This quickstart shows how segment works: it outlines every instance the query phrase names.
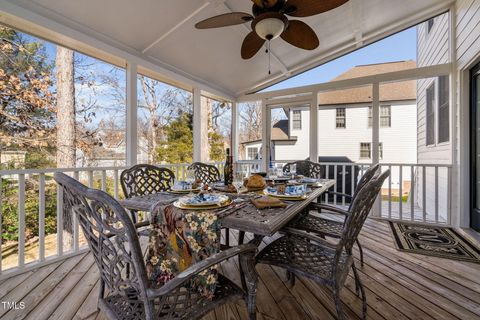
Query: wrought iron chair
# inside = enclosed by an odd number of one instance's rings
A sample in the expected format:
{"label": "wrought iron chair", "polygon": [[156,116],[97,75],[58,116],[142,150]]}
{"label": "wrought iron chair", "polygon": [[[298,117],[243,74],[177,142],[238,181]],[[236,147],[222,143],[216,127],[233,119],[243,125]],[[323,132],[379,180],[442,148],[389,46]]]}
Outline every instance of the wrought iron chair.
{"label": "wrought iron chair", "polygon": [[[122,189],[126,198],[131,198],[131,197],[148,195],[168,190],[172,188],[175,178],[174,174],[170,169],[147,164],[139,164],[125,170],[121,173],[120,178]],[[136,221],[136,212],[132,211],[131,213],[134,224]]]}
{"label": "wrought iron chair", "polygon": [[340,240],[337,244],[332,244],[313,234],[301,230],[290,228],[285,230],[287,234],[267,245],[257,256],[257,263],[279,266],[296,275],[304,276],[322,284],[332,290],[336,307],[338,319],[345,319],[342,308],[340,297],[340,292],[348,275],[350,268],[352,268],[359,287],[362,300],[362,313],[365,320],[367,308],[365,292],[359,277],[353,261],[352,248],[371,209],[377,197],[383,183],[390,173],[389,169],[377,178],[370,180],[359,192],[346,219]]}
{"label": "wrought iron chair", "polygon": [[296,172],[298,175],[302,175],[306,177],[315,178],[319,179],[325,177],[325,169],[320,164],[307,160],[300,160],[302,161],[297,161],[285,164],[283,167],[283,171],[285,175],[290,175],[290,169],[292,165],[296,165]]}
{"label": "wrought iron chair", "polygon": [[[345,221],[337,221],[321,217],[317,215],[313,215],[307,212],[307,213],[299,216],[290,222],[286,227],[303,230],[317,235],[322,237],[341,238]],[[312,203],[309,207],[309,209],[317,209],[320,213],[323,209],[330,213],[334,213],[342,215],[346,217],[351,209],[354,200],[360,191],[370,180],[379,175],[380,171],[379,172],[380,165],[376,164],[367,169],[361,178],[353,195],[349,196],[351,199],[349,208],[345,210],[335,206],[319,203]],[[359,241],[357,240],[357,245],[359,249],[361,265],[363,267],[364,263],[363,250]]]}
{"label": "wrought iron chair", "polygon": [[193,162],[188,168],[188,170],[193,170],[195,175],[195,179],[199,180],[203,183],[205,183],[209,184],[213,182],[219,182],[221,179],[220,173],[218,169],[218,168],[213,165],[211,165],[199,162]]}
{"label": "wrought iron chair", "polygon": [[[135,227],[124,208],[114,199],[103,191],[88,188],[74,179],[62,173],[55,173],[54,177],[63,192],[64,200],[73,210],[72,214],[78,214],[78,220],[100,272],[100,283],[99,308],[111,319],[129,320],[134,319],[199,319],[217,306],[232,301],[243,298],[247,300],[248,311],[250,319],[255,319],[255,302],[257,277],[254,266],[254,256],[257,248],[252,244],[246,244],[223,251],[191,266],[158,289],[148,282],[146,268],[143,258],[138,236]],[[247,293],[226,277],[219,275],[214,298],[210,300],[194,290],[187,288],[190,280],[203,271],[227,259],[238,255],[245,272]],[[133,266],[131,272],[126,271],[128,264]]]}

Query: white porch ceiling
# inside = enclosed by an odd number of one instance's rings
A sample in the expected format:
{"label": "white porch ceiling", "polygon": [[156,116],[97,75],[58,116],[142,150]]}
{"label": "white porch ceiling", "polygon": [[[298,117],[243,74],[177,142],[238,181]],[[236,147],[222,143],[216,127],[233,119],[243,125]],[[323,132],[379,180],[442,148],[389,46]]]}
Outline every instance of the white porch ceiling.
{"label": "white porch ceiling", "polygon": [[112,46],[135,52],[138,56],[156,62],[161,66],[193,79],[198,79],[232,96],[239,96],[247,92],[252,92],[321,64],[343,54],[396,32],[446,8],[452,0],[351,0],[346,4],[329,12],[302,19],[315,30],[320,40],[320,47],[313,51],[305,51],[294,47],[279,39],[272,41],[272,74],[268,76],[268,57],[262,49],[253,59],[243,61],[240,56],[240,50],[243,39],[251,29],[249,24],[209,30],[196,30],[193,25],[202,19],[226,12],[235,11],[251,12],[251,0],[245,0],[81,0],[5,0],[71,28],[78,30],[90,37],[103,40],[109,39]]}

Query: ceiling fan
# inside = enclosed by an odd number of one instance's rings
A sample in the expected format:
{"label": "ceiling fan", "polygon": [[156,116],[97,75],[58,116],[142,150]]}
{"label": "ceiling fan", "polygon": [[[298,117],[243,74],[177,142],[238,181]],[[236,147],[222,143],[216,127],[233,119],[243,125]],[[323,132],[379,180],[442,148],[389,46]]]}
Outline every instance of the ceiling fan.
{"label": "ceiling fan", "polygon": [[241,55],[243,59],[250,59],[261,49],[265,42],[280,37],[287,42],[299,48],[307,50],[313,50],[319,46],[319,39],[313,30],[305,23],[299,20],[289,20],[286,16],[297,17],[307,17],[322,13],[341,6],[349,0],[251,0],[253,3],[252,14],[240,12],[233,12],[212,17],[199,22],[194,26],[198,29],[203,29],[216,28],[241,24],[246,23],[251,21],[252,32],[247,35],[243,42],[241,50]]}

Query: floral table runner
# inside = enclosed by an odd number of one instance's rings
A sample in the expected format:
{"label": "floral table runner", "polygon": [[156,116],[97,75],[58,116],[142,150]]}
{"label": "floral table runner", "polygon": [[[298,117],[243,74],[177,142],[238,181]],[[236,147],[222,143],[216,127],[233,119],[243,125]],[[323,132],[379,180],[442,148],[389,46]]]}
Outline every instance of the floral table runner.
{"label": "floral table runner", "polygon": [[[216,214],[212,211],[183,210],[161,201],[153,207],[151,213],[151,228],[146,258],[146,264],[148,277],[155,287],[160,287],[190,266],[220,251],[220,224]],[[218,271],[217,266],[213,266],[192,279],[188,285],[189,289],[197,291],[207,298],[212,299],[216,288]]]}

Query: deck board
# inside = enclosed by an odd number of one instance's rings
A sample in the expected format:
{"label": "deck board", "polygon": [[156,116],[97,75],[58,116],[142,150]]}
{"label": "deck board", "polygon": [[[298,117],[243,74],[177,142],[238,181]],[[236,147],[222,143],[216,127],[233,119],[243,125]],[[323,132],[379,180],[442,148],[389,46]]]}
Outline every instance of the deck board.
{"label": "deck board", "polygon": [[[480,264],[443,259],[435,257],[405,253],[396,250],[387,223],[369,218],[359,238],[363,246],[365,257],[365,266],[359,269],[360,276],[365,286],[369,308],[367,318],[372,320],[395,319],[480,319]],[[23,310],[11,311],[0,309],[0,318],[5,319],[73,319],[104,320],[106,315],[96,310],[99,288],[98,271],[90,254],[78,255],[8,279],[0,283],[0,296],[3,301],[24,301],[27,307]],[[285,278],[285,272],[278,268],[259,264],[257,268],[260,278],[258,292],[257,319],[262,320],[319,319],[335,319],[335,309],[331,293],[320,285],[306,278],[298,277],[294,287],[290,287]],[[205,320],[241,320],[247,318],[245,302],[239,301],[218,308],[205,316]],[[351,274],[341,295],[345,312],[349,319],[360,319],[361,311],[361,301],[355,294],[354,281]],[[240,283],[238,272],[238,261],[235,257],[221,265],[221,272],[238,284]],[[237,234],[232,231],[230,239],[235,243]],[[358,251],[355,247],[354,253],[358,262]]]}

